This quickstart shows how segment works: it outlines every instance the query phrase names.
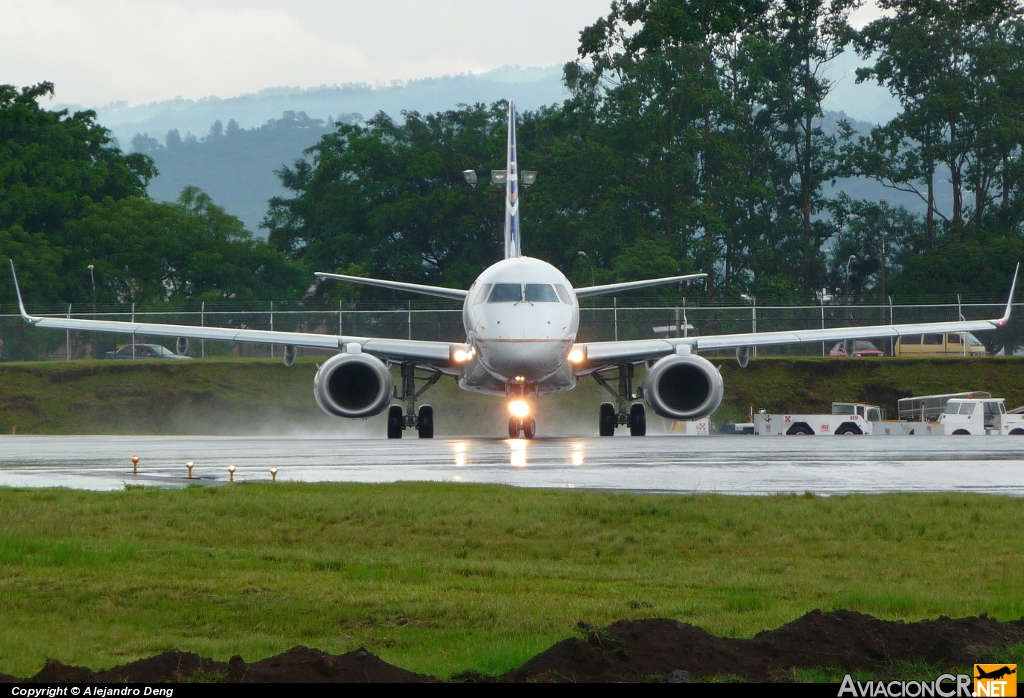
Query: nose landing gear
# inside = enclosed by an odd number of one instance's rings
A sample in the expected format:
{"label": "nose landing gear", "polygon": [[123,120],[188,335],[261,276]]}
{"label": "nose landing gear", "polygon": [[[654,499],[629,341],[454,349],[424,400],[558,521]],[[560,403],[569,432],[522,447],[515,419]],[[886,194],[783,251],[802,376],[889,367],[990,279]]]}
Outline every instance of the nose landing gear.
{"label": "nose landing gear", "polygon": [[612,387],[608,379],[599,373],[592,374],[597,381],[616,398],[616,404],[609,402],[602,403],[599,412],[599,436],[614,436],[617,426],[628,426],[631,436],[646,436],[646,415],[644,403],[638,402],[630,402],[641,397],[640,391],[634,394],[632,388],[634,366],[630,364],[618,365],[617,389]]}
{"label": "nose landing gear", "polygon": [[524,439],[530,440],[534,438],[536,434],[536,422],[534,418],[530,416],[520,418],[512,416],[509,421],[509,438],[513,439],[518,438],[521,434]]}

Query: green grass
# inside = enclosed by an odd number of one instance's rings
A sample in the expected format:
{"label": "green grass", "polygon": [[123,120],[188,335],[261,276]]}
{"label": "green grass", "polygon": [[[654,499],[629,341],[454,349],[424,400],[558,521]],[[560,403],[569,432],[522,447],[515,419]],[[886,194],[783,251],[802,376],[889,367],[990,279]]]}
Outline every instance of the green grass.
{"label": "green grass", "polygon": [[572,633],[579,619],[600,625],[622,618],[674,617],[726,636],[746,637],[789,621],[812,609],[850,608],[883,617],[908,619],[988,613],[1003,620],[1024,616],[1020,581],[1024,567],[1024,500],[1003,497],[945,494],[815,497],[652,496],[451,484],[404,483],[388,485],[271,483],[167,490],[143,488],[110,493],[57,490],[0,490],[0,673],[35,674],[47,656],[99,669],[176,647],[224,661],[237,652],[250,662],[304,643],[337,654],[363,645],[401,667],[442,676],[469,670],[490,674],[503,672]]}
{"label": "green grass", "polygon": [[[384,431],[383,415],[354,427],[322,414],[311,397],[317,357],[305,357],[290,368],[270,359],[215,358],[188,362],[154,361],[91,361],[0,363],[0,434],[9,434],[16,425],[19,434],[223,434],[282,433],[293,430],[335,433],[349,429],[362,429],[382,435]],[[731,357],[709,358],[721,367],[726,386],[725,401],[713,418],[720,422],[746,418],[750,401],[770,411],[829,412],[831,401],[864,401],[887,408],[894,418],[897,399],[914,395],[967,390],[986,390],[1006,399],[1009,407],[1024,404],[1024,359],[1018,357],[975,359],[944,357],[925,359],[861,359],[779,358],[757,359],[742,371]],[[426,394],[425,401],[436,405],[437,434],[502,436],[508,419],[500,400],[459,390],[452,379],[444,379]],[[540,399],[535,406],[541,433],[595,433],[598,404],[610,398],[593,380],[583,379],[575,391]]]}

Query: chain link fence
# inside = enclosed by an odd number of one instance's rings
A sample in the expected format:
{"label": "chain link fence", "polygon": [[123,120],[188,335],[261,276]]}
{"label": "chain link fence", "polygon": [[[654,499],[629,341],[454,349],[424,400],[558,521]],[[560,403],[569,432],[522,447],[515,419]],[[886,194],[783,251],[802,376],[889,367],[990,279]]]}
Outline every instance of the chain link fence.
{"label": "chain link fence", "polygon": [[[806,305],[802,306],[738,304],[701,306],[631,303],[621,308],[614,298],[608,306],[582,307],[578,341],[599,341],[811,329],[863,325],[982,319],[1002,316],[1004,305],[994,302],[921,305]],[[443,302],[413,301],[402,306],[373,303],[333,307],[306,303],[202,304],[194,308],[167,311],[69,306],[63,309],[31,310],[35,314],[79,318],[319,333],[358,336],[461,342],[465,339],[460,308]],[[67,360],[101,358],[132,341],[132,336],[78,331],[66,332],[28,327],[9,304],[0,308],[0,351],[5,361]],[[191,341],[188,352],[192,357],[223,356],[280,357],[281,347],[225,342]],[[991,353],[1013,353],[1014,348],[1024,346],[1024,319],[1020,304],[1015,304],[1015,319],[1004,329],[977,334]],[[758,349],[758,355],[825,355],[833,346],[812,344]],[[134,337],[135,342],[175,347],[173,338]],[[878,339],[878,348],[891,355],[891,341]]]}

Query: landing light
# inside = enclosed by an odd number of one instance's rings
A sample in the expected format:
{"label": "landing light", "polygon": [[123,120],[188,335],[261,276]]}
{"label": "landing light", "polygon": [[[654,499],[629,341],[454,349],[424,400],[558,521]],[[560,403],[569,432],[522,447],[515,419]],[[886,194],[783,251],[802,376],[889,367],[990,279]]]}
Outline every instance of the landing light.
{"label": "landing light", "polygon": [[456,348],[451,351],[451,359],[453,363],[460,364],[473,359],[475,356],[475,349],[471,347],[470,349]]}
{"label": "landing light", "polygon": [[529,413],[529,406],[527,402],[523,400],[514,400],[509,405],[509,410],[512,415],[518,418],[526,417]]}
{"label": "landing light", "polygon": [[576,364],[581,363],[585,360],[585,356],[584,351],[580,348],[575,348],[570,351],[568,358],[569,362]]}

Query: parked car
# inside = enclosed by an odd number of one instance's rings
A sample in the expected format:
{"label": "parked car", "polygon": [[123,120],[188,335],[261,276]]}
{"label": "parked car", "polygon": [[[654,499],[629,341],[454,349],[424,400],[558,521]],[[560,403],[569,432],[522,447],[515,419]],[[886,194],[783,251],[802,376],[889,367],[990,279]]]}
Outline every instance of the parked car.
{"label": "parked car", "polygon": [[901,336],[894,344],[894,356],[934,355],[939,354],[974,356],[985,356],[987,352],[983,343],[972,334],[968,333],[947,333],[921,334]]}
{"label": "parked car", "polygon": [[[864,340],[856,340],[854,344],[854,356],[867,356],[878,357],[885,356],[885,353],[877,348],[872,342]],[[841,357],[846,356],[844,342],[837,342],[828,354],[832,357]]]}
{"label": "parked car", "polygon": [[136,344],[132,345],[126,345],[115,351],[106,352],[106,359],[191,359],[191,357],[179,355],[160,345],[148,344]]}

